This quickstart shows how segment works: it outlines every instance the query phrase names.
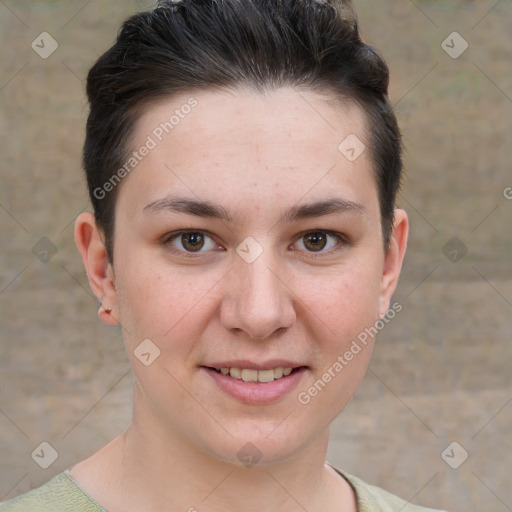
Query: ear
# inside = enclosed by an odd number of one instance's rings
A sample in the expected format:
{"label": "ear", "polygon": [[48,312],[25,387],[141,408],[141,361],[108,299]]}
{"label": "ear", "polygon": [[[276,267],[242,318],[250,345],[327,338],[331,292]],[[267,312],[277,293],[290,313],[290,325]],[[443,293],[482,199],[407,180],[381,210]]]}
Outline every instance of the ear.
{"label": "ear", "polygon": [[74,236],[75,242],[80,253],[86,271],[90,286],[94,294],[101,302],[101,306],[98,313],[101,320],[109,325],[117,325],[119,316],[117,297],[115,286],[115,279],[112,265],[109,263],[106,248],[103,241],[102,231],[98,228],[93,214],[89,212],[83,212],[76,218]]}
{"label": "ear", "polygon": [[386,313],[389,308],[391,298],[396,288],[400,274],[408,240],[409,224],[408,217],[405,211],[397,208],[394,213],[394,220],[392,233],[389,246],[384,257],[384,266],[381,284],[381,293],[379,307],[379,317],[382,318]]}

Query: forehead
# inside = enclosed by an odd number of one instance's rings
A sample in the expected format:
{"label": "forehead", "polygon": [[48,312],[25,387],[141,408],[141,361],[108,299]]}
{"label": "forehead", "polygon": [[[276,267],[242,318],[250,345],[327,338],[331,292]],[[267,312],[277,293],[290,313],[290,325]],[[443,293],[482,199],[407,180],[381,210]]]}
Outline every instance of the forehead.
{"label": "forehead", "polygon": [[[332,95],[287,87],[263,93],[253,91],[224,89],[199,91],[183,93],[149,104],[140,116],[136,130],[136,137],[152,133],[160,143],[162,138],[171,139],[166,135],[182,136],[181,144],[188,146],[187,141],[196,142],[200,137],[206,142],[214,140],[247,145],[260,141],[276,145],[295,142],[304,144],[308,147],[316,145],[321,141],[335,143],[330,149],[337,149],[337,140],[345,134],[356,133],[365,138],[366,124],[363,110],[353,101]],[[245,138],[248,133],[258,136],[257,140]],[[278,139],[274,139],[275,133],[280,135]]]}
{"label": "forehead", "polygon": [[324,195],[335,187],[349,200],[371,202],[377,198],[369,152],[365,151],[354,161],[350,161],[344,153],[344,140],[357,140],[363,148],[367,139],[365,116],[361,108],[354,103],[314,92],[284,88],[264,94],[244,91],[194,91],[173,96],[148,107],[138,120],[133,138],[132,151],[147,146],[152,146],[129,177],[132,199],[143,198],[154,201],[165,192],[176,191],[219,201],[223,197],[240,197],[256,193],[263,199],[298,201],[307,194]]}

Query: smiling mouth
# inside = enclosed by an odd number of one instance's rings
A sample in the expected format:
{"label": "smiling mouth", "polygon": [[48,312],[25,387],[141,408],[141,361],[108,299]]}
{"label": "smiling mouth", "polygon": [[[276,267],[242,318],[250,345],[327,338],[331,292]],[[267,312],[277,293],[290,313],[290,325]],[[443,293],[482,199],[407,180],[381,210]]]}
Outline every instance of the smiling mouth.
{"label": "smiling mouth", "polygon": [[272,369],[262,370],[235,368],[222,368],[218,369],[213,367],[207,367],[207,368],[225,376],[229,376],[237,380],[241,380],[245,382],[251,382],[268,383],[286,377],[295,372],[305,368],[303,365],[302,367],[290,368],[277,367]]}

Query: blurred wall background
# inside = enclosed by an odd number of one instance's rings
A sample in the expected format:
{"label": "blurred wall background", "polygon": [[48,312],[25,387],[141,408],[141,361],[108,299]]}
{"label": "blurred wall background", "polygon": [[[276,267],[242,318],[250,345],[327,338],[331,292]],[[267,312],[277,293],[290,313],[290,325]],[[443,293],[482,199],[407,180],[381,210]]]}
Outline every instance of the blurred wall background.
{"label": "blurred wall background", "polygon": [[[459,512],[483,510],[512,511],[511,461],[512,399],[511,345],[512,281],[512,180],[510,149],[512,142],[512,1],[388,0],[384,2],[354,0],[364,38],[379,49],[391,66],[391,94],[406,141],[406,178],[398,204],[409,212],[412,229],[405,269],[395,298],[404,308],[382,331],[366,378],[354,400],[333,424],[328,460],[333,464],[415,502]],[[96,317],[97,308],[72,239],[74,218],[89,206],[80,161],[87,107],[84,96],[84,79],[90,66],[113,42],[120,23],[127,15],[152,5],[149,1],[66,0],[60,1],[1,0],[0,5],[0,143],[1,151],[0,224],[1,228],[0,285],[0,501],[33,488],[100,448],[123,430],[130,420],[132,378],[118,328],[105,327]],[[31,455],[45,441],[59,454],[46,470]]]}

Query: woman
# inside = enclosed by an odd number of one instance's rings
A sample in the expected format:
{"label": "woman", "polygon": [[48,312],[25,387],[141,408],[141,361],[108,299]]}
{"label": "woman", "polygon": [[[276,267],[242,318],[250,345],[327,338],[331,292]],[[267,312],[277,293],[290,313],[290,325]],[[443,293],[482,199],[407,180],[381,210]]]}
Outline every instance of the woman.
{"label": "woman", "polygon": [[349,402],[366,372],[378,327],[396,308],[391,301],[399,276],[408,236],[407,214],[394,206],[401,175],[401,137],[387,96],[388,68],[378,54],[360,40],[354,12],[340,1],[294,0],[185,0],[161,2],[155,10],[135,15],[124,23],[116,44],[101,57],[88,74],[87,91],[91,108],[84,150],[84,165],[94,213],[82,213],[76,221],[75,236],[92,289],[102,304],[98,315],[106,324],[120,325],[136,379],[132,422],[126,431],[98,452],[37,489],[1,505],[0,511],[222,511],[229,510],[426,511],[325,463],[330,424]]}

